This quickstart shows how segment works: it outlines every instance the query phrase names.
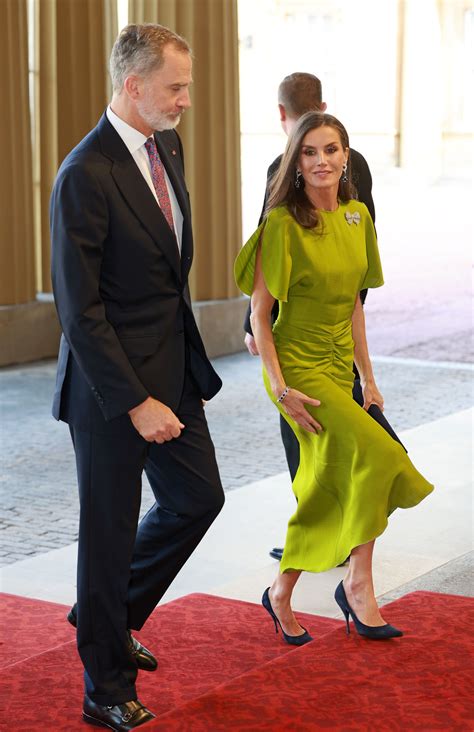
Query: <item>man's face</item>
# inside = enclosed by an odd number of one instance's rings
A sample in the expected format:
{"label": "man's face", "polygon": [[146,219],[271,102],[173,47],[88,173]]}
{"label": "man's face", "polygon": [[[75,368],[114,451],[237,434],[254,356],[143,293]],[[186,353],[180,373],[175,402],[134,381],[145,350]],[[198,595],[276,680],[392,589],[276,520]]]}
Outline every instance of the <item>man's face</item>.
{"label": "man's face", "polygon": [[137,111],[145,123],[153,130],[159,131],[172,129],[177,126],[184,111],[191,107],[189,88],[192,81],[192,61],[189,53],[178,50],[173,45],[167,45],[164,50],[164,63],[160,68],[141,80],[139,97],[135,101]]}

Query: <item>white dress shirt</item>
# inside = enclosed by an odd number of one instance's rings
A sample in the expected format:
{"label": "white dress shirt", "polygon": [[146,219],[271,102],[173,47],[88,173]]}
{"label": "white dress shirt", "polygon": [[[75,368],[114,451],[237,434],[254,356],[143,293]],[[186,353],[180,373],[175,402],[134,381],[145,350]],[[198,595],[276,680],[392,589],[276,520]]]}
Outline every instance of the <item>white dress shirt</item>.
{"label": "white dress shirt", "polygon": [[[151,164],[147,151],[145,147],[145,143],[148,138],[117,116],[109,106],[106,111],[106,116],[123,141],[148,185],[158,205],[159,204],[152,178],[151,171]],[[181,251],[182,234],[183,224],[183,216],[170,180],[164,166],[163,167],[164,173],[172,210],[175,233],[180,253]]]}

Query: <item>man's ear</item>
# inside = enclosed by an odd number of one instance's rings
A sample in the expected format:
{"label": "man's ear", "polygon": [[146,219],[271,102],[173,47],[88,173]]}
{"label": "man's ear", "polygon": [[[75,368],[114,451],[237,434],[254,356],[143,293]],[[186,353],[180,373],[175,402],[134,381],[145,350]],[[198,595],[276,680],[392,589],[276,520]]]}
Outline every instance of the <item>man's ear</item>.
{"label": "man's ear", "polygon": [[321,102],[320,109],[321,112],[326,112],[327,108],[327,104],[325,102]]}
{"label": "man's ear", "polygon": [[137,75],[131,75],[126,78],[124,82],[123,87],[127,95],[133,100],[135,100],[140,97],[141,93],[141,80]]}
{"label": "man's ear", "polygon": [[279,103],[278,105],[280,116],[280,120],[281,122],[285,122],[287,117],[285,106]]}

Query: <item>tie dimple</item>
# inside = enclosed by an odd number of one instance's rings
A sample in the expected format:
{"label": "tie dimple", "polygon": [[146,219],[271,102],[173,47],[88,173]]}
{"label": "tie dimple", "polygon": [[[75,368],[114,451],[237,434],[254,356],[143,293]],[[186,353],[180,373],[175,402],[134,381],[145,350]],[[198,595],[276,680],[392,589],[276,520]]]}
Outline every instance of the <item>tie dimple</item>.
{"label": "tie dimple", "polygon": [[174,233],[174,225],[171,204],[166,183],[163,165],[159,156],[154,138],[148,138],[145,143],[145,147],[147,151],[150,160],[152,179],[160,207],[173,233]]}

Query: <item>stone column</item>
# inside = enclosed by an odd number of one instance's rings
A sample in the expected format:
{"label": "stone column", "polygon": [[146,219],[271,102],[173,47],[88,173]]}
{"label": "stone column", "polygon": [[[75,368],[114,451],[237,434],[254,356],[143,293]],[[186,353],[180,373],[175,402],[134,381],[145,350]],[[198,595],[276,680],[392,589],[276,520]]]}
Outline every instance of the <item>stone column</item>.
{"label": "stone column", "polygon": [[33,199],[30,114],[29,110],[27,10],[26,0],[3,0],[0,4],[0,63],[3,71],[1,78],[3,107],[0,116],[0,138],[2,142],[2,164],[0,170],[0,199],[2,211],[0,218],[0,305],[16,305],[35,299],[34,261]]}
{"label": "stone column", "polygon": [[192,97],[193,107],[183,117],[178,129],[185,151],[186,178],[192,203],[195,256],[190,281],[197,318],[209,352],[213,355],[240,350],[243,342],[242,325],[246,302],[239,294],[233,279],[233,263],[242,243],[238,38],[237,0],[129,0],[129,22],[156,22],[168,27],[186,38],[193,51],[194,61]]}
{"label": "stone column", "polygon": [[108,75],[106,61],[116,34],[116,4],[111,0],[41,0],[39,10],[39,145],[41,189],[40,196],[41,266],[41,291],[51,292],[50,273],[49,200],[52,187],[59,165],[67,154],[97,122],[105,108],[108,100]]}
{"label": "stone column", "polygon": [[442,122],[443,106],[442,83],[442,49],[438,0],[400,0],[401,4],[402,33],[401,46],[402,57],[401,63],[400,138],[400,166],[421,176],[424,181],[436,180],[441,172],[442,150]]}

